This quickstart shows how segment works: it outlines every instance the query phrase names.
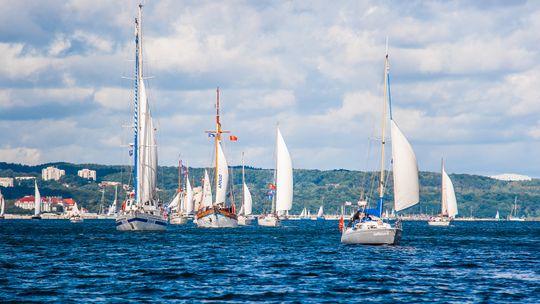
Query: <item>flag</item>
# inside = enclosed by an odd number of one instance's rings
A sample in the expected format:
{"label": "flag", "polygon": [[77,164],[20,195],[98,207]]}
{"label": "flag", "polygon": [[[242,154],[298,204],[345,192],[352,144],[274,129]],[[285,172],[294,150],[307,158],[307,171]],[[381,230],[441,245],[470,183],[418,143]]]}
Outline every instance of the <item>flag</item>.
{"label": "flag", "polygon": [[237,141],[238,140],[237,136],[233,135],[230,135],[229,137],[230,141]]}
{"label": "flag", "polygon": [[342,214],[339,221],[339,226],[340,232],[342,232],[344,227],[344,219]]}
{"label": "flag", "polygon": [[276,190],[276,186],[274,184],[270,183],[268,186],[269,189],[272,190]]}
{"label": "flag", "polygon": [[188,173],[187,167],[183,165],[181,167],[181,174],[183,175],[187,175]]}
{"label": "flag", "polygon": [[208,137],[215,137],[216,136],[215,133],[208,133]]}
{"label": "flag", "polygon": [[133,149],[131,149],[129,151],[128,150],[129,156],[133,156]]}

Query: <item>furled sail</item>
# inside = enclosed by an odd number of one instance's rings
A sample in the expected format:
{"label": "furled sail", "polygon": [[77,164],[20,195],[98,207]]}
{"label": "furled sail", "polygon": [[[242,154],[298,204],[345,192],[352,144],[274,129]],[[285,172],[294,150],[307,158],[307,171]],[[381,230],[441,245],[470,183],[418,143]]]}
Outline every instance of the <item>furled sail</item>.
{"label": "furled sail", "polygon": [[276,146],[277,165],[276,168],[276,211],[287,211],[291,209],[293,197],[293,176],[292,161],[288,150],[279,128],[277,129]]}
{"label": "furled sail", "polygon": [[393,163],[393,180],[394,192],[395,210],[398,211],[411,207],[419,202],[419,189],[418,168],[415,154],[411,146],[404,135],[392,119],[391,122],[392,155]]}
{"label": "furled sail", "polygon": [[[446,214],[450,217],[454,218],[458,213],[457,206],[457,202],[454,189],[453,184],[450,178],[443,168],[442,172],[444,181],[444,185],[443,189],[445,197],[444,201],[445,203],[446,210]],[[443,209],[443,214],[445,214],[444,210]]]}
{"label": "furled sail", "polygon": [[203,182],[202,202],[202,206],[205,207],[211,207],[213,202],[212,201],[211,185],[207,170],[205,170],[205,174]]}
{"label": "furled sail", "polygon": [[216,204],[225,203],[227,193],[228,179],[228,165],[223,151],[220,143],[218,141],[218,150],[217,165],[216,198]]}
{"label": "furled sail", "polygon": [[35,216],[39,215],[41,212],[41,197],[37,184],[37,180],[35,183],[35,203],[34,201]]}
{"label": "furled sail", "polygon": [[248,215],[252,214],[252,197],[250,192],[249,189],[245,183],[243,185],[243,194],[244,202],[242,207],[243,209],[244,215]]}

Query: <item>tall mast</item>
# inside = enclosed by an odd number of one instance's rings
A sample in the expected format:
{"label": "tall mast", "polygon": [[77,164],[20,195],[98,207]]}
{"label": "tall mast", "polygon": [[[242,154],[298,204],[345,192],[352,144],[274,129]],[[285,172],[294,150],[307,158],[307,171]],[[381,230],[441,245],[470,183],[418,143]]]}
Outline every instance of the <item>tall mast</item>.
{"label": "tall mast", "polygon": [[381,155],[380,170],[379,193],[379,197],[381,201],[384,196],[384,192],[385,162],[385,135],[386,117],[388,97],[389,93],[388,82],[389,64],[388,59],[388,41],[386,44],[385,66],[384,69],[384,97],[383,112],[381,124]]}
{"label": "tall mast", "polygon": [[183,161],[179,160],[178,167],[178,186],[177,193],[179,193],[178,196],[178,202],[177,213],[180,214],[181,212],[180,208],[181,206],[181,195],[182,190],[181,185],[181,172],[182,162]]}
{"label": "tall mast", "polygon": [[221,129],[220,117],[220,113],[219,86],[216,90],[216,123],[215,144],[215,176],[216,196],[217,196],[219,184],[218,186],[218,146],[220,141]]}
{"label": "tall mast", "polygon": [[279,153],[277,153],[277,149],[278,141],[277,141],[279,129],[279,123],[276,129],[276,164],[274,172],[274,177],[273,181],[275,190],[275,192],[272,196],[272,200],[271,213],[273,214],[277,212],[276,209],[276,205],[277,187],[278,187],[277,183],[277,179],[278,161]]}
{"label": "tall mast", "polygon": [[445,215],[447,207],[446,206],[445,184],[444,171],[444,159],[441,159],[441,215]]}
{"label": "tall mast", "polygon": [[133,148],[134,158],[134,189],[135,201],[138,206],[140,205],[139,192],[139,181],[140,175],[138,162],[139,150],[138,136],[139,130],[139,114],[140,100],[139,102],[140,94],[140,84],[143,80],[143,67],[142,44],[142,9],[143,5],[139,3],[138,10],[138,16],[135,20],[135,31],[136,53],[136,63],[135,92],[134,106],[135,110],[134,117],[134,144]]}
{"label": "tall mast", "polygon": [[[244,191],[245,179],[244,159],[244,152],[242,152],[242,204],[241,206],[245,208],[244,204],[245,202],[245,195]],[[245,214],[245,209],[244,212]]]}

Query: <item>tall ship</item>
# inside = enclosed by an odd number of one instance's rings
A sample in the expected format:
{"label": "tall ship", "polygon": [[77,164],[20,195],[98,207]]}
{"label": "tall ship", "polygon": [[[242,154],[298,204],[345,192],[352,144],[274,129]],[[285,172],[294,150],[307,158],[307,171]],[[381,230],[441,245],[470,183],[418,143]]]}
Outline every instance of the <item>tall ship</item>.
{"label": "tall ship", "polygon": [[444,168],[444,159],[441,162],[441,214],[438,216],[429,218],[428,224],[432,226],[449,226],[450,222],[458,213],[457,202],[454,189],[453,184],[449,176],[446,172]]}
{"label": "tall ship", "polygon": [[292,207],[293,197],[293,174],[292,161],[284,139],[278,126],[276,133],[276,168],[274,174],[274,181],[270,184],[269,191],[272,197],[272,203],[270,212],[259,216],[257,225],[271,227],[279,227],[281,224],[281,217],[285,216]]}
{"label": "tall ship", "polygon": [[229,175],[227,161],[221,143],[221,138],[223,133],[229,133],[221,130],[220,111],[219,87],[216,91],[216,127],[215,131],[207,131],[208,135],[215,139],[215,200],[212,200],[211,187],[210,181],[208,177],[207,171],[205,171],[205,177],[203,183],[203,195],[201,203],[198,208],[195,218],[197,226],[203,228],[233,228],[238,226],[238,221],[234,206],[232,202],[227,206],[226,200]]}
{"label": "tall ship", "polygon": [[417,163],[415,154],[410,144],[394,120],[392,114],[390,88],[388,49],[387,47],[385,56],[384,77],[384,93],[383,112],[381,126],[381,139],[380,170],[378,186],[378,200],[376,208],[367,208],[368,203],[361,198],[358,204],[359,209],[354,214],[347,226],[342,229],[341,242],[345,244],[388,245],[398,244],[401,239],[402,231],[401,221],[397,220],[393,225],[389,222],[383,221],[382,217],[385,194],[386,181],[385,176],[385,151],[386,141],[387,107],[389,107],[390,133],[392,144],[392,159],[394,202],[394,210],[397,212],[413,206],[419,202],[419,184]]}
{"label": "tall ship", "polygon": [[136,74],[135,81],[134,110],[135,108],[134,121],[133,164],[133,191],[130,193],[116,219],[116,229],[123,231],[164,231],[167,226],[167,219],[158,196],[156,183],[157,179],[157,147],[155,129],[151,114],[143,76],[142,22],[142,4],[138,5],[138,16],[135,20],[135,43],[136,47],[135,64],[135,70]]}

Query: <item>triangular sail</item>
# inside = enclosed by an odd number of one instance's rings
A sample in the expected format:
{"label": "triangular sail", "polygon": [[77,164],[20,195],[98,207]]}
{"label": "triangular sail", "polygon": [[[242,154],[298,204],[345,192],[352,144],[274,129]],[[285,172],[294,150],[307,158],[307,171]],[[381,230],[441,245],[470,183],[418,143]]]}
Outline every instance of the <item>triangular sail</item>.
{"label": "triangular sail", "polygon": [[293,174],[292,161],[287,147],[280,131],[278,127],[277,131],[276,142],[276,154],[277,158],[276,175],[276,211],[287,211],[292,208],[293,194]]}
{"label": "triangular sail", "polygon": [[393,120],[391,120],[392,157],[393,161],[393,180],[394,192],[395,210],[398,211],[411,207],[419,202],[419,189],[418,168],[415,154],[409,142]]}
{"label": "triangular sail", "polygon": [[194,207],[193,194],[193,190],[190,183],[189,178],[186,178],[186,194],[184,204],[186,213],[189,214],[193,212]]}
{"label": "triangular sail", "polygon": [[5,208],[5,201],[4,197],[0,191],[0,215],[3,216],[4,216]]}
{"label": "triangular sail", "polygon": [[249,189],[245,183],[243,185],[243,196],[244,202],[242,207],[244,212],[243,214],[246,215],[251,215],[252,213],[252,197],[250,192]]}
{"label": "triangular sail", "polygon": [[180,192],[177,192],[172,201],[169,203],[168,208],[170,208],[172,210],[177,210],[180,198]]}
{"label": "triangular sail", "polygon": [[443,190],[445,198],[443,201],[444,201],[445,208],[446,214],[443,210],[443,214],[449,215],[447,216],[453,218],[458,214],[457,203],[457,202],[454,189],[453,184],[450,178],[443,168],[442,173],[443,173],[444,185]]}
{"label": "triangular sail", "polygon": [[212,201],[211,185],[207,170],[205,170],[205,174],[203,182],[202,202],[202,206],[205,207],[211,207],[213,202]]}
{"label": "triangular sail", "polygon": [[318,217],[322,217],[323,215],[323,206],[321,205],[318,211],[317,216]]}
{"label": "triangular sail", "polygon": [[495,216],[495,219],[499,219],[500,218],[498,209]]}
{"label": "triangular sail", "polygon": [[80,215],[81,212],[80,211],[76,202],[75,202],[72,208],[72,213],[71,211],[72,216],[75,216]]}
{"label": "triangular sail", "polygon": [[223,151],[220,143],[218,143],[217,171],[216,192],[216,204],[225,203],[227,193],[228,179],[228,165]]}
{"label": "triangular sail", "polygon": [[35,213],[34,215],[36,216],[40,214],[41,212],[41,197],[37,184],[37,180],[35,183],[35,200],[34,205]]}

